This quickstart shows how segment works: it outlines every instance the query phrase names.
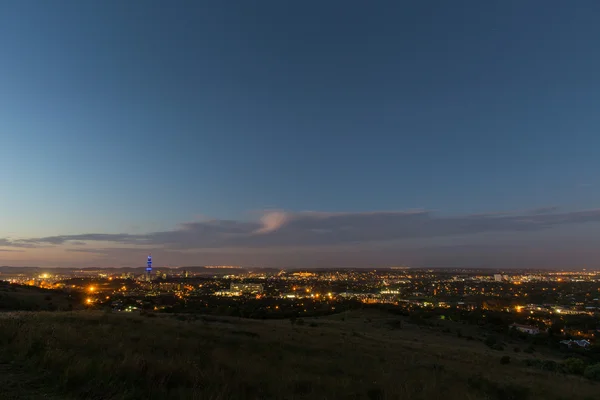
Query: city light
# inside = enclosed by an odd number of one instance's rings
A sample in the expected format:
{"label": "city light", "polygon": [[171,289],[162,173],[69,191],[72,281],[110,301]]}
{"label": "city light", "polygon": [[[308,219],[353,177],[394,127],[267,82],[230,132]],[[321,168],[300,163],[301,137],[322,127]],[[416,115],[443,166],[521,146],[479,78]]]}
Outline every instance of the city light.
{"label": "city light", "polygon": [[[191,267],[184,270],[162,267],[153,274],[148,274],[142,264],[137,272],[102,269],[88,271],[63,269],[60,274],[40,273],[32,269],[31,274],[6,277],[14,283],[88,294],[83,300],[84,305],[100,305],[118,311],[130,311],[149,309],[159,312],[190,307],[210,308],[209,312],[223,312],[227,315],[247,315],[262,316],[273,312],[275,317],[296,313],[320,315],[325,309],[331,313],[345,311],[345,303],[356,302],[371,306],[383,305],[402,308],[406,312],[420,309],[424,311],[458,310],[512,313],[512,320],[549,326],[553,318],[565,319],[573,315],[596,316],[600,311],[598,288],[600,281],[600,271],[496,271],[459,269],[449,270],[416,269],[338,270],[322,270],[311,272],[252,270],[238,269],[219,274],[218,267],[202,272],[202,267]],[[585,330],[570,332],[574,335],[588,335]]]}

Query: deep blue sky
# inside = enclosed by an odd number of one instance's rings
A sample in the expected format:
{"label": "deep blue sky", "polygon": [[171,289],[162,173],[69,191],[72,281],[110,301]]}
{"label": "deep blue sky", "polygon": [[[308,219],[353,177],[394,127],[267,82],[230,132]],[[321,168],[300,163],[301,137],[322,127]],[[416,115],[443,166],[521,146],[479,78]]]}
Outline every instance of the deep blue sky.
{"label": "deep blue sky", "polygon": [[178,224],[204,217],[242,221],[253,221],[262,210],[341,212],[357,213],[388,210],[425,209],[451,216],[555,206],[566,212],[593,208],[600,204],[600,22],[600,2],[595,0],[565,1],[301,1],[220,1],[15,1],[0,1],[0,237],[20,238],[89,233],[144,233],[175,229]]}

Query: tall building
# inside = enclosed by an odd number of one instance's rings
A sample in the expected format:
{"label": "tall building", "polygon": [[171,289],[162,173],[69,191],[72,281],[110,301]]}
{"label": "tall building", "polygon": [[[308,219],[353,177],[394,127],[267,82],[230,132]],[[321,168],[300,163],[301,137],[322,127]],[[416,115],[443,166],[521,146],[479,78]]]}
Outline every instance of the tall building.
{"label": "tall building", "polygon": [[152,256],[150,255],[149,254],[147,259],[146,276],[148,281],[152,280],[151,279],[152,267]]}
{"label": "tall building", "polygon": [[503,280],[503,276],[500,274],[494,274],[494,280],[497,282],[502,282]]}

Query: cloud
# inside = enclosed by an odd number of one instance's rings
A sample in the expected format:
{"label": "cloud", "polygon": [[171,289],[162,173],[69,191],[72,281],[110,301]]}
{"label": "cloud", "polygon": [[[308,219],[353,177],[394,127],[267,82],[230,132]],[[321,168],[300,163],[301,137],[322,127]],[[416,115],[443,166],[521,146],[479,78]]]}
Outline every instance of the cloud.
{"label": "cloud", "polygon": [[540,207],[529,211],[530,214],[544,214],[553,213],[557,211],[558,211],[559,208],[556,206],[550,206],[546,207]]}
{"label": "cloud", "polygon": [[9,247],[28,248],[32,248],[37,247],[36,245],[27,241],[19,240],[12,240],[8,238],[0,238],[0,247]]}
{"label": "cloud", "polygon": [[107,234],[93,233],[53,236],[18,240],[0,239],[0,247],[28,247],[103,242],[131,246],[148,246],[170,250],[182,250],[228,248],[260,248],[329,246],[352,245],[387,241],[473,235],[496,232],[531,232],[544,230],[563,225],[590,222],[600,222],[600,209],[558,213],[554,206],[517,213],[496,213],[456,216],[443,216],[425,210],[343,213],[308,212],[290,213],[275,211],[265,213],[259,221],[207,220],[182,224],[179,229],[141,234]]}
{"label": "cloud", "polygon": [[65,249],[66,252],[80,253],[101,254],[106,254],[112,252],[113,252],[117,249],[112,248],[102,249],[94,248],[92,249]]}
{"label": "cloud", "polygon": [[263,215],[261,219],[262,227],[254,232],[259,234],[268,233],[275,231],[283,226],[287,221],[289,219],[287,214],[284,212],[275,211],[277,212],[269,212]]}

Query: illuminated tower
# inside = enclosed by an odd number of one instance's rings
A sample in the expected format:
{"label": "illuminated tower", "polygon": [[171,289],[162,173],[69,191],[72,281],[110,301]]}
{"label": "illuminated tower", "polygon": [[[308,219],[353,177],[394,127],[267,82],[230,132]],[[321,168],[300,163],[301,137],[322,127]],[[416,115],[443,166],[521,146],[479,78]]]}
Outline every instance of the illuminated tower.
{"label": "illuminated tower", "polygon": [[146,273],[148,281],[152,280],[151,279],[152,265],[152,256],[150,255],[148,255],[147,262]]}

